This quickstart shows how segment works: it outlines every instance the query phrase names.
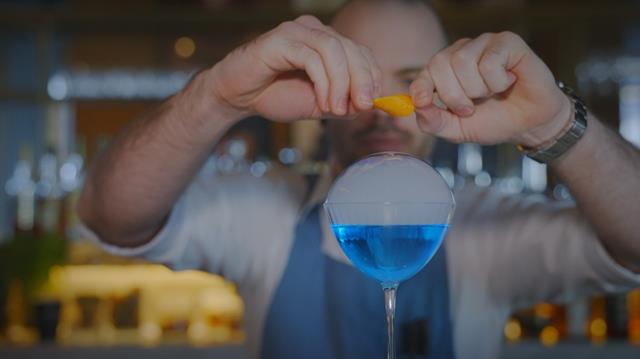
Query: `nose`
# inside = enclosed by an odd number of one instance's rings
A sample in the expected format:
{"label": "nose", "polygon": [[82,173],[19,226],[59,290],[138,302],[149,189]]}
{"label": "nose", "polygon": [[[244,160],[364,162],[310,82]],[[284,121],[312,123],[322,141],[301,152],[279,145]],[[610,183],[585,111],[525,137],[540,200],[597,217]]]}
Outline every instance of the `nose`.
{"label": "nose", "polygon": [[378,125],[387,124],[392,121],[396,120],[385,112],[377,109],[373,109],[362,112],[358,119],[362,123],[368,125]]}
{"label": "nose", "polygon": [[392,74],[387,73],[383,73],[381,81],[381,96],[385,96],[397,94],[402,93],[408,93],[409,87],[405,80],[400,79]]}

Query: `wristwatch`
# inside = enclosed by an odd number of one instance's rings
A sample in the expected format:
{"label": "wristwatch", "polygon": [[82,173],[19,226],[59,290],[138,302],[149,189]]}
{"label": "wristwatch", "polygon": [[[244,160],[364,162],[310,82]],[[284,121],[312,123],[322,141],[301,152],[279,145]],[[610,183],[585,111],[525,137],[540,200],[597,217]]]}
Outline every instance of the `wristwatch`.
{"label": "wristwatch", "polygon": [[585,133],[587,126],[587,108],[583,101],[575,94],[574,90],[564,84],[563,82],[559,81],[558,86],[569,98],[574,105],[574,118],[568,129],[558,138],[554,141],[540,149],[529,149],[520,145],[517,146],[520,151],[530,158],[540,163],[544,164],[548,163],[562,155],[576,143]]}

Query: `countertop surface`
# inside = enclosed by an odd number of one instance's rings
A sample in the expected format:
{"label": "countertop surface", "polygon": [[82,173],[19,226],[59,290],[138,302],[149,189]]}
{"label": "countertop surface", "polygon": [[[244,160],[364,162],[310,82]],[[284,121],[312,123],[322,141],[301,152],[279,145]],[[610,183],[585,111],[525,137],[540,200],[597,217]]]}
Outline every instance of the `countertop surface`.
{"label": "countertop surface", "polygon": [[[88,357],[92,359],[126,359],[130,358],[141,359],[149,358],[158,359],[166,358],[213,359],[217,358],[226,359],[247,359],[246,349],[241,345],[235,345],[200,348],[176,345],[170,345],[148,348],[130,346],[108,347],[68,347],[42,344],[31,347],[0,347],[0,358],[15,359],[47,358],[52,359],[84,359]],[[543,358],[547,359],[574,358],[589,359],[594,358],[636,359],[640,358],[640,345],[631,345],[625,342],[609,342],[599,345],[595,345],[584,342],[564,342],[549,348],[545,347],[534,341],[526,341],[515,344],[505,344],[500,359],[514,359]]]}

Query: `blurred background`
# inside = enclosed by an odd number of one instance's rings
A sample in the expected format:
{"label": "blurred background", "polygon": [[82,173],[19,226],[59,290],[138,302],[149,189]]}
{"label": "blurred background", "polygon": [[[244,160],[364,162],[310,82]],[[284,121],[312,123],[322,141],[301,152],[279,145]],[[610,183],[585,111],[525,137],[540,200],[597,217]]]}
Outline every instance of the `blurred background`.
{"label": "blurred background", "polygon": [[[243,305],[233,284],[220,277],[196,271],[173,272],[163,266],[108,256],[82,235],[73,210],[87,167],[126,124],[182,87],[195,72],[212,65],[234,47],[281,22],[309,12],[327,21],[343,0],[95,0],[0,0],[0,357],[144,356],[169,357],[181,355],[229,358],[245,356],[242,327]],[[493,31],[510,30],[520,34],[562,80],[577,90],[600,118],[634,144],[640,147],[640,1],[433,0],[452,39]],[[547,357],[640,357],[640,290],[628,294],[597,297],[566,304],[543,303],[515,313],[504,329],[504,358]],[[313,182],[324,167],[325,142],[319,122],[301,121],[287,126],[251,117],[228,131],[206,166],[221,175],[246,171],[257,178],[285,165]],[[513,147],[440,144],[432,161],[453,188],[471,180],[478,186],[494,186],[507,193],[538,193],[558,201],[571,201],[571,193],[542,166],[521,156]]]}

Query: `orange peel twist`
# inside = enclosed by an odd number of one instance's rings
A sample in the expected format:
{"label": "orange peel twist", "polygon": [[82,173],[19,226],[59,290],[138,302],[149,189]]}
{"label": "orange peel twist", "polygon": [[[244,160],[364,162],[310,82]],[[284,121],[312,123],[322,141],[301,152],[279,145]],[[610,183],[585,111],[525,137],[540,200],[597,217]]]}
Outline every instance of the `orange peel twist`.
{"label": "orange peel twist", "polygon": [[414,105],[410,96],[405,94],[397,94],[395,95],[375,98],[373,102],[374,108],[379,109],[395,117],[405,117],[410,115],[415,109],[415,105]]}

